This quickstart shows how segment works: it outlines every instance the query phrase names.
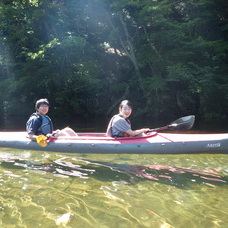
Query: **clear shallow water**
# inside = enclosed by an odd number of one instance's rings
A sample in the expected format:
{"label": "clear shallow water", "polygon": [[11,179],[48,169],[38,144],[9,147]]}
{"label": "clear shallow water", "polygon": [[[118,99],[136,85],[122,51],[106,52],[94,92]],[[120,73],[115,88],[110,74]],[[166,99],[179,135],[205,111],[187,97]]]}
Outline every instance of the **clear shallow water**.
{"label": "clear shallow water", "polygon": [[228,205],[227,201],[228,191],[228,155],[222,155],[103,155],[77,155],[48,152],[40,152],[5,149],[1,148],[0,167],[0,227],[7,228],[64,227],[73,228],[77,227],[122,228],[136,228],[140,227],[167,228],[176,227],[174,228],[224,227],[228,227]]}

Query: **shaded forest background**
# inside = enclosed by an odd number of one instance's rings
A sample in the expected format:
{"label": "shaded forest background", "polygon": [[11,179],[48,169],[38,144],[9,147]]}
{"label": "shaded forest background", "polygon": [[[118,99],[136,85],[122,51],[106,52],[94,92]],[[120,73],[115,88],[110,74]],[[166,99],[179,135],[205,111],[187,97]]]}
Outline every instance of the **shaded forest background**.
{"label": "shaded forest background", "polygon": [[158,121],[166,121],[174,120],[184,115],[195,114],[198,121],[209,122],[226,122],[228,117],[228,77],[227,73],[228,31],[227,21],[228,17],[227,0],[53,0],[1,0],[0,6],[0,126],[5,126],[8,121],[21,119],[25,121],[34,110],[34,102],[40,98],[48,98],[51,104],[50,115],[54,121],[62,120],[69,124],[74,120],[82,121],[91,120],[96,117],[105,120],[117,112],[119,103],[123,99],[130,99],[134,107],[133,117],[141,126],[148,121],[152,124]]}

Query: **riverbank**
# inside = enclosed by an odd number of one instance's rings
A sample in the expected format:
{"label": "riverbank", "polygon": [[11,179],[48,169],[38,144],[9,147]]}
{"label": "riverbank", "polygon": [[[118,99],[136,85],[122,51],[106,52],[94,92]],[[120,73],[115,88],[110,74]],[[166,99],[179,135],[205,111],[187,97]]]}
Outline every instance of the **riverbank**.
{"label": "riverbank", "polygon": [[[55,129],[61,129],[67,126],[69,126],[78,132],[105,132],[110,118],[104,117],[96,117],[98,118],[82,119],[77,119],[57,120],[53,119]],[[195,123],[191,131],[191,132],[214,133],[224,133],[228,132],[228,122],[221,121],[221,122],[217,121],[205,122],[200,121],[196,119]],[[5,120],[6,121],[0,120],[0,131],[25,131],[25,124],[28,119],[23,117],[14,118]],[[133,116],[132,121],[132,129],[136,129],[144,127],[155,128],[165,126],[171,122],[165,121],[156,122],[156,123],[149,120],[144,120],[140,123],[139,121],[135,121]]]}

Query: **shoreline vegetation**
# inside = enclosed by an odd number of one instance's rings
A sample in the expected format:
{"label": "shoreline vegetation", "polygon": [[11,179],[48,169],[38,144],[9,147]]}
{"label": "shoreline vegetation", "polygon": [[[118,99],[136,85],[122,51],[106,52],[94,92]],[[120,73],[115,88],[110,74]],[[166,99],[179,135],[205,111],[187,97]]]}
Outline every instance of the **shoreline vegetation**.
{"label": "shoreline vegetation", "polygon": [[[25,122],[29,114],[34,111],[33,103],[40,98],[46,98],[51,102],[50,115],[54,121],[74,123],[76,127],[82,122],[88,122],[95,117],[109,118],[118,112],[118,105],[121,100],[128,99],[134,104],[134,122],[156,126],[156,123],[166,123],[182,116],[195,115],[198,123],[228,122],[228,69],[227,46],[228,38],[227,19],[227,0],[195,1],[136,1],[126,0],[122,1],[90,0],[46,1],[42,0],[20,1],[0,1],[0,114],[0,126],[8,128],[9,119],[20,118]],[[106,127],[106,122],[102,119],[101,125]]]}
{"label": "shoreline vegetation", "polygon": [[[106,130],[109,119],[104,117],[98,117],[100,118],[88,119],[80,119],[64,121],[57,120],[55,123],[55,128],[60,128],[67,125],[71,126],[76,132],[105,132]],[[205,122],[199,121],[196,119],[195,123],[192,128],[191,130],[185,131],[185,133],[226,133],[228,132],[227,128],[228,122],[221,122],[217,121],[209,122]],[[6,120],[8,121],[4,124],[0,122],[0,131],[25,131],[25,127],[26,119],[24,118],[17,118],[19,119],[14,119]],[[152,122],[149,120],[144,120],[142,125],[139,119],[134,124],[135,129],[141,126],[145,127],[154,128],[164,126],[169,122],[166,121]]]}

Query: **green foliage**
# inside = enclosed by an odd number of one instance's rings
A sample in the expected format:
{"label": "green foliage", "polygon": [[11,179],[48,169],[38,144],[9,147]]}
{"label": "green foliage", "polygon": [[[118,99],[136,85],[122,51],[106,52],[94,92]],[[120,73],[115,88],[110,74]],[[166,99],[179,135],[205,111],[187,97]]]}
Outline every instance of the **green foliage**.
{"label": "green foliage", "polygon": [[[156,1],[146,0],[142,1],[136,0],[70,0],[66,1],[42,0],[20,0],[16,1],[1,1],[0,6],[0,107],[7,103],[8,110],[13,113],[17,109],[27,114],[33,107],[34,101],[41,97],[49,97],[53,108],[52,114],[57,118],[64,116],[68,118],[76,116],[89,117],[96,115],[104,115],[115,102],[122,98],[132,100],[136,108],[133,113],[140,119],[148,117],[152,119],[171,118],[186,114],[195,114],[206,120],[227,118],[228,114],[227,101],[228,101],[227,60],[228,42],[227,9],[225,0],[197,0],[176,1],[162,0]],[[32,108],[27,108],[30,103]]]}

